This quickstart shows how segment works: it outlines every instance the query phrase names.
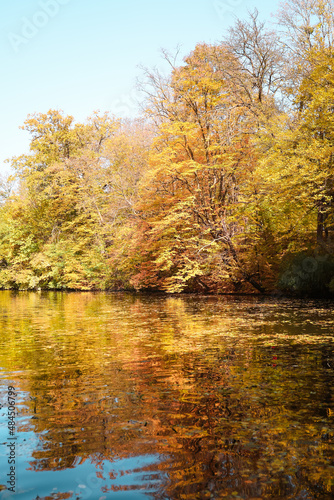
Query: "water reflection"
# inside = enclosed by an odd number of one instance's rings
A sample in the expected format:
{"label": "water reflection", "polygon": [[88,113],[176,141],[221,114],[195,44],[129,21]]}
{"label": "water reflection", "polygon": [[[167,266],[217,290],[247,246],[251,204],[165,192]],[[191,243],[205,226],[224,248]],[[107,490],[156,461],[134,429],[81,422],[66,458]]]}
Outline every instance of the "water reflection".
{"label": "water reflection", "polygon": [[[125,294],[102,294],[22,293],[0,292],[1,344],[0,358],[3,404],[8,383],[16,387],[19,394],[18,443],[19,461],[17,498],[39,499],[82,498],[123,498],[192,499],[196,498],[293,499],[333,498],[334,489],[333,390],[333,315],[330,303],[282,301],[254,298],[132,296]],[[7,455],[3,444],[0,449],[2,463],[0,481],[4,486]],[[0,411],[4,422],[7,407]],[[1,443],[8,437],[2,432]]]}

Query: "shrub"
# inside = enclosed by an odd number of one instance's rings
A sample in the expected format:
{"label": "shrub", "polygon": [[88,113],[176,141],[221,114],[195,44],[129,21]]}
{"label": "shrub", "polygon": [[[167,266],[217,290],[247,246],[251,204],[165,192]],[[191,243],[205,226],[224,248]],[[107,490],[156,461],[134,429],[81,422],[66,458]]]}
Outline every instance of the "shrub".
{"label": "shrub", "polygon": [[325,296],[334,293],[334,260],[332,256],[328,255],[315,255],[303,253],[292,256],[283,267],[278,283],[278,287],[284,291],[300,295]]}

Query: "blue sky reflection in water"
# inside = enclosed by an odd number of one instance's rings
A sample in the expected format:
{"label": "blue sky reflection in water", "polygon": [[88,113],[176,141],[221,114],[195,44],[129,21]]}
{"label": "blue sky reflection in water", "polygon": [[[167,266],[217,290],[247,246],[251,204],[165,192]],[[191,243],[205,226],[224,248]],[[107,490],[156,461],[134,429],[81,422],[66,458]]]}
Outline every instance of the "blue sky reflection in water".
{"label": "blue sky reflection in water", "polygon": [[[132,458],[109,461],[103,461],[97,469],[95,464],[88,460],[72,469],[66,469],[55,471],[35,471],[30,468],[28,463],[34,459],[26,454],[25,458],[19,456],[18,465],[17,491],[14,495],[5,490],[0,494],[0,499],[14,498],[25,500],[38,498],[79,498],[104,499],[109,498],[111,494],[113,499],[125,499],[130,498],[136,500],[151,498],[150,492],[157,490],[161,482],[160,478],[155,479],[150,477],[148,482],[148,476],[153,475],[154,465],[160,461],[159,456],[150,455],[138,456]],[[21,434],[19,446],[22,449],[22,441],[26,440],[28,444],[26,450],[28,455],[28,447],[38,446],[38,438],[31,432]],[[150,474],[143,472],[146,468],[150,468]],[[4,458],[1,453],[1,462]]]}
{"label": "blue sky reflection in water", "polygon": [[[120,498],[154,498],[329,499],[333,497],[334,445],[333,304],[324,302],[282,301],[251,297],[173,297],[94,293],[23,293],[0,292],[1,333],[0,350],[1,403],[5,403],[8,383],[18,390],[17,449],[19,463],[17,469],[17,498],[37,499]],[[4,485],[7,465],[6,430],[2,425],[0,456],[0,484]],[[1,409],[1,422],[5,422],[7,407]],[[10,498],[4,489],[0,498]]]}

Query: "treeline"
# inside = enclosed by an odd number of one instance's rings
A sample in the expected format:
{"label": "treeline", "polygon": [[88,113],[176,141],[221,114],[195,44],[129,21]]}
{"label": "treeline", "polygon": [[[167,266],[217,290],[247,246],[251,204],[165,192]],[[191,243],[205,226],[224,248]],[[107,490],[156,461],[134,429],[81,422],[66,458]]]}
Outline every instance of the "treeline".
{"label": "treeline", "polygon": [[215,45],[199,44],[179,65],[165,52],[171,70],[168,77],[147,69],[141,87],[145,97],[143,117],[130,121],[96,113],[82,124],[56,110],[29,116],[23,128],[31,133],[30,153],[13,159],[11,163],[16,175],[16,187],[12,190],[4,181],[1,189],[2,203],[0,225],[0,287],[21,289],[99,289],[160,290],[168,292],[270,292],[274,290],[325,294],[334,291],[334,205],[334,1],[289,0],[277,15],[277,31],[269,30],[255,11],[246,21],[238,20],[221,43]]}

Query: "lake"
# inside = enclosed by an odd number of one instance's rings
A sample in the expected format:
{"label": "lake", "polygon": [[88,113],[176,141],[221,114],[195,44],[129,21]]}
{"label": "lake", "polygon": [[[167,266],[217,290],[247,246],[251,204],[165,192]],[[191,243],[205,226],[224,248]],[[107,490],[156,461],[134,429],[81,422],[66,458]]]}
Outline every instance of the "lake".
{"label": "lake", "polygon": [[332,499],[334,495],[334,302],[293,300],[245,296],[231,297],[141,295],[100,293],[20,292],[1,291],[0,296],[0,383],[1,387],[0,434],[0,498],[37,499],[185,499]]}

